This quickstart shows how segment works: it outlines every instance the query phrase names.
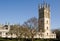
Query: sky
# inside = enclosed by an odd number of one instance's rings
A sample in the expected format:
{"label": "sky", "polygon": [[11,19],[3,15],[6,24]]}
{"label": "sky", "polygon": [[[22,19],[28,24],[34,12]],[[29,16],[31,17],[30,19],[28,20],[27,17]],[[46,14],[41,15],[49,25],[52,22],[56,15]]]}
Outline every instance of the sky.
{"label": "sky", "polygon": [[[38,4],[44,3],[43,2],[43,0],[0,0],[0,24],[4,24],[8,23],[13,24],[22,24],[30,18],[35,17],[39,18],[38,17]],[[46,0],[47,3],[50,4],[50,9],[51,13],[50,11],[51,19],[50,17],[51,21],[51,28],[54,29],[60,28],[60,0]]]}

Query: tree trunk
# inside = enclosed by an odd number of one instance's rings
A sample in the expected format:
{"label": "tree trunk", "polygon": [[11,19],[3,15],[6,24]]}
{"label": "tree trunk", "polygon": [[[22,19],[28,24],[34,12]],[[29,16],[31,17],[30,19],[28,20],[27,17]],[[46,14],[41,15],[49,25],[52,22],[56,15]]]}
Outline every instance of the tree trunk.
{"label": "tree trunk", "polygon": [[33,35],[32,37],[32,41],[33,41]]}

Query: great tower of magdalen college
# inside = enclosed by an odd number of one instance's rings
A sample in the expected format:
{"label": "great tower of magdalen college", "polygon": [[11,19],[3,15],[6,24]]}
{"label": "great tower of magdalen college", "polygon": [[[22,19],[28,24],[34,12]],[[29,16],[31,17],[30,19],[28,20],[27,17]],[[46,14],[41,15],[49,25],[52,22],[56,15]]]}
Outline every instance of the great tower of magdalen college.
{"label": "great tower of magdalen college", "polygon": [[38,19],[38,31],[39,31],[37,35],[37,37],[42,38],[56,38],[56,34],[51,32],[50,27],[51,29],[50,24],[50,5],[45,2],[43,4],[39,4],[38,7],[39,16]]}

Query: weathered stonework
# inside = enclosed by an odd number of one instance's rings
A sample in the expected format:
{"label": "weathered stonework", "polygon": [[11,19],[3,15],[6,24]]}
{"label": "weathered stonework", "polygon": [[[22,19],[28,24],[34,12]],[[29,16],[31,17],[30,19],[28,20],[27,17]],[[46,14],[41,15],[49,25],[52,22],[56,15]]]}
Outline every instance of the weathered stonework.
{"label": "weathered stonework", "polygon": [[[39,34],[42,34],[42,38],[56,38],[56,34],[51,32],[51,30],[50,30],[50,6],[48,4],[44,3],[43,5],[39,5],[39,10],[38,11],[39,11],[39,20],[38,20],[38,28],[39,30],[38,30],[39,31]],[[43,32],[41,33],[41,32]],[[41,35],[40,36],[41,37]]]}

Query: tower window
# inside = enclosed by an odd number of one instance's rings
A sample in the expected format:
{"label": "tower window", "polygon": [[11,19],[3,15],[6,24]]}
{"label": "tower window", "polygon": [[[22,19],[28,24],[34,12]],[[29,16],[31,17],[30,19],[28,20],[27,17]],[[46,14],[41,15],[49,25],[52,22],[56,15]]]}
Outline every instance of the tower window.
{"label": "tower window", "polygon": [[47,35],[48,37],[48,32]]}
{"label": "tower window", "polygon": [[42,25],[42,20],[41,23]]}
{"label": "tower window", "polygon": [[48,20],[46,23],[48,24]]}
{"label": "tower window", "polygon": [[48,31],[48,26],[47,29]]}

